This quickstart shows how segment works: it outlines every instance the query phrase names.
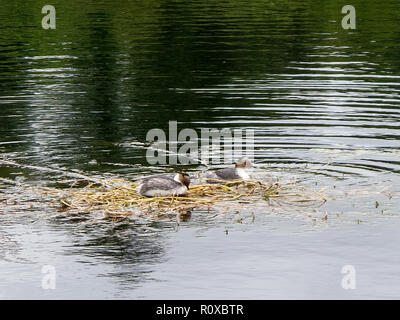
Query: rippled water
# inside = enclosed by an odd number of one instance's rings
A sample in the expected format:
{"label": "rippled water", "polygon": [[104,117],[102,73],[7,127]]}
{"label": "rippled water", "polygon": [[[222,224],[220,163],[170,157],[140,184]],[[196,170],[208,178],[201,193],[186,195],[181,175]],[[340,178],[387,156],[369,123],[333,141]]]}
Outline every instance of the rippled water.
{"label": "rippled water", "polygon": [[[98,1],[94,4],[76,0],[68,2],[52,1],[57,11],[57,30],[41,29],[41,3],[37,1],[29,8],[20,0],[0,5],[0,273],[0,298],[263,298],[398,298],[400,288],[395,280],[399,258],[395,247],[399,222],[400,70],[400,6],[398,2],[352,1],[357,11],[357,30],[341,29],[341,5],[319,1],[252,1],[245,5],[238,1],[176,1],[116,2]],[[329,200],[321,208],[284,211],[280,208],[235,212],[219,215],[198,210],[177,226],[175,221],[147,219],[116,222],[94,216],[67,215],[54,209],[29,186],[50,186],[65,187],[71,179],[62,174],[62,170],[98,177],[121,177],[129,180],[149,173],[172,172],[179,168],[193,173],[204,169],[202,165],[150,166],[145,159],[146,150],[137,146],[145,141],[147,132],[154,128],[167,129],[171,120],[178,121],[178,129],[191,128],[199,132],[203,128],[255,129],[255,176],[265,179],[296,180],[305,186],[323,190]],[[341,286],[341,267],[351,264],[357,269],[357,290],[344,290]],[[44,291],[41,286],[43,265],[54,265],[57,271],[57,289]],[[48,169],[41,170],[7,164],[5,160]]]}

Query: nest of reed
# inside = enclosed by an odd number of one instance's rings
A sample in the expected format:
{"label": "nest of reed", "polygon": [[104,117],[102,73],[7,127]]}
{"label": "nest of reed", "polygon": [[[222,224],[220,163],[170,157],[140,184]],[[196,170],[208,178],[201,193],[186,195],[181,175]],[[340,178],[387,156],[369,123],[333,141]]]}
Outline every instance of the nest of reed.
{"label": "nest of reed", "polygon": [[80,213],[89,213],[95,211],[101,211],[109,217],[128,217],[134,215],[152,215],[156,217],[190,214],[193,209],[200,208],[215,210],[219,208],[228,208],[239,210],[246,204],[253,206],[262,207],[280,206],[284,205],[310,207],[321,206],[326,200],[321,191],[315,191],[309,188],[292,183],[288,184],[281,184],[277,182],[267,182],[260,180],[251,180],[223,181],[217,184],[207,184],[191,185],[186,196],[153,197],[149,198],[138,194],[136,190],[137,184],[129,181],[112,179],[88,184],[83,188],[76,187],[82,180],[77,180],[69,189],[58,190],[58,200],[62,205],[62,210]]}

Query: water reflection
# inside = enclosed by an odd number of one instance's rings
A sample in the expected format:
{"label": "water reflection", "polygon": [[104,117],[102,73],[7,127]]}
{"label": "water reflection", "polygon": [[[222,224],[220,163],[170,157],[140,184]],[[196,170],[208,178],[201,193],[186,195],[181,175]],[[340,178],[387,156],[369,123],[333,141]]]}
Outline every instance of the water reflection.
{"label": "water reflection", "polygon": [[[117,278],[127,286],[145,280],[151,275],[151,266],[160,262],[163,258],[165,249],[164,245],[167,235],[163,234],[163,229],[174,229],[168,227],[168,223],[150,223],[147,225],[137,225],[132,221],[120,222],[110,226],[111,221],[106,221],[100,224],[87,221],[83,228],[81,222],[76,222],[68,228],[70,232],[67,240],[69,244],[64,249],[64,255],[74,257],[81,257],[82,261],[91,264],[109,264],[113,266],[112,271],[108,271],[107,274],[100,274],[100,276],[111,276]],[[54,223],[65,223],[64,219],[57,219]],[[54,227],[58,228],[56,224]]]}

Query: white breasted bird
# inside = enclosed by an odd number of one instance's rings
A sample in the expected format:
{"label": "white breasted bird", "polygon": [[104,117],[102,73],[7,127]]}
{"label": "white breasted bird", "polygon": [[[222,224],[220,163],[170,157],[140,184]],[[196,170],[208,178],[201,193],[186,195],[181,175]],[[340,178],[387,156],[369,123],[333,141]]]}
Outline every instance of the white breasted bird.
{"label": "white breasted bird", "polygon": [[207,183],[220,183],[220,180],[232,180],[239,179],[246,180],[250,178],[245,169],[252,166],[251,161],[247,157],[243,157],[235,163],[235,168],[226,168],[213,171],[206,173]]}
{"label": "white breasted bird", "polygon": [[170,196],[179,196],[186,195],[189,188],[190,178],[188,174],[184,173],[177,173],[174,178],[166,176],[157,176],[146,178],[139,184],[136,190],[140,194],[147,197]]}

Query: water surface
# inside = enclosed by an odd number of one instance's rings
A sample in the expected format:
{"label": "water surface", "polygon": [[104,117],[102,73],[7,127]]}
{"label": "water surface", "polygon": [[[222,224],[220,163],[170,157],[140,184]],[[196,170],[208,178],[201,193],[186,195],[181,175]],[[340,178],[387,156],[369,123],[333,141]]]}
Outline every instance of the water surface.
{"label": "water surface", "polygon": [[[0,163],[0,178],[16,181],[17,186],[0,179],[0,297],[5,299],[22,298],[253,298],[399,298],[397,238],[399,198],[400,9],[398,1],[352,1],[357,11],[357,30],[343,30],[341,8],[348,3],[317,1],[250,1],[245,5],[239,1],[104,1],[52,1],[57,11],[57,30],[42,30],[41,2],[35,0],[29,8],[21,1],[9,1],[0,6],[0,158],[54,170],[37,170]],[[115,177],[134,179],[143,175],[182,169],[193,173],[205,168],[201,165],[174,165],[150,166],[145,159],[146,150],[137,146],[145,141],[147,132],[154,128],[168,129],[168,121],[178,121],[178,128],[255,129],[255,176],[263,179],[296,180],[302,185],[324,191],[329,199],[323,207],[286,210],[276,207],[265,210],[247,210],[220,215],[199,210],[177,227],[175,219],[131,219],[116,223],[98,216],[68,215],[55,209],[28,186],[65,187],[73,180],[57,170],[65,170],[102,178]],[[357,290],[343,290],[341,267],[352,264],[357,270]],[[54,265],[57,272],[56,290],[41,288],[43,265]]]}

